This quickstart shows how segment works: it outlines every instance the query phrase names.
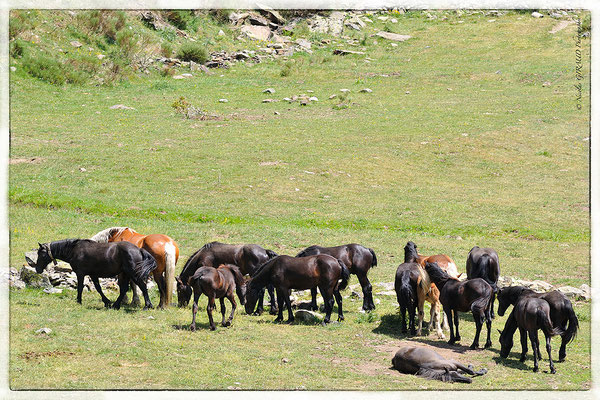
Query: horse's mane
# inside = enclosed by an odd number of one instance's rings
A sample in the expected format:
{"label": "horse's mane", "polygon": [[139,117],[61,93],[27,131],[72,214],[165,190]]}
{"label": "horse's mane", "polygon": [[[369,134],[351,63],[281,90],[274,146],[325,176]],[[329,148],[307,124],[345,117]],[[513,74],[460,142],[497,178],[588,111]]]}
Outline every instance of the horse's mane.
{"label": "horse's mane", "polygon": [[298,253],[296,256],[297,257],[303,257],[307,256],[314,255],[313,251],[319,246],[315,245],[311,245]]}
{"label": "horse's mane", "polygon": [[534,293],[536,293],[534,291],[523,286],[509,286],[502,289],[503,297],[506,296],[512,300],[516,301],[525,291],[530,291]]}
{"label": "horse's mane", "polygon": [[48,244],[51,250],[53,258],[58,258],[68,262],[72,255],[72,250],[74,246],[78,243],[83,241],[88,242],[95,242],[89,239],[61,239],[63,240],[53,241]]}
{"label": "horse's mane", "polygon": [[126,227],[113,227],[102,230],[95,235],[90,238],[90,240],[97,242],[101,242],[105,243],[108,242],[108,239],[115,234],[119,234],[123,232],[124,230],[129,229],[135,232],[133,229]]}
{"label": "horse's mane", "polygon": [[209,249],[213,247],[213,246],[218,244],[222,244],[223,243],[216,241],[212,241],[214,242],[205,243],[207,244],[203,245],[199,251]]}
{"label": "horse's mane", "polygon": [[275,261],[279,257],[275,257],[268,260],[260,266],[257,269],[250,281],[250,288],[256,288],[257,290],[262,288],[262,287],[266,286],[269,275],[268,274],[269,268]]}
{"label": "horse's mane", "polygon": [[417,262],[418,257],[417,246],[414,242],[410,241],[409,241],[404,248],[405,254],[404,262],[406,263],[411,262]]}
{"label": "horse's mane", "polygon": [[431,280],[437,287],[437,283],[444,283],[449,280],[458,280],[450,276],[444,271],[441,269],[437,263],[426,263],[426,270]]}
{"label": "horse's mane", "polygon": [[239,267],[236,266],[231,264],[223,264],[219,266],[219,268],[227,268],[233,274],[236,285],[238,288],[242,286],[243,286],[244,282],[243,276],[241,272],[240,271]]}

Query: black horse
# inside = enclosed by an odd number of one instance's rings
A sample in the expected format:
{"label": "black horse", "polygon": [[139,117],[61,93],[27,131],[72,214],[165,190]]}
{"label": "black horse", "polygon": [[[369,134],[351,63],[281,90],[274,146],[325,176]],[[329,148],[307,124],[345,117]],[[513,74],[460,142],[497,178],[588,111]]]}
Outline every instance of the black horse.
{"label": "black horse", "polygon": [[[476,325],[476,334],[470,349],[476,349],[479,344],[479,338],[484,321],[487,327],[487,339],[485,344],[485,348],[490,347],[492,344],[490,337],[491,325],[490,307],[492,292],[491,286],[484,280],[480,278],[476,278],[462,282],[455,278],[451,277],[438,266],[437,263],[426,263],[426,270],[429,275],[432,282],[436,285],[440,292],[440,300],[449,323],[450,331],[450,337],[449,344],[453,344],[461,339],[458,328],[459,324],[459,318],[458,311],[465,312],[471,311]],[[456,335],[454,335],[452,320],[452,312],[454,312],[454,324],[456,328]]]}
{"label": "black horse", "polygon": [[[352,274],[356,275],[362,288],[363,294],[363,310],[368,311],[375,309],[372,293],[372,286],[367,277],[369,269],[377,265],[377,259],[373,249],[368,248],[358,244],[353,243],[334,247],[323,247],[315,245],[308,247],[297,254],[296,257],[302,257],[323,254],[330,255],[337,259],[342,261]],[[316,288],[311,291],[312,296],[311,309],[317,310],[316,293]]]}
{"label": "black horse", "polygon": [[[267,250],[256,244],[236,245],[217,242],[211,242],[206,244],[192,255],[187,261],[180,274],[176,279],[177,283],[178,306],[183,307],[187,306],[192,294],[192,289],[187,283],[189,279],[199,267],[205,266],[217,268],[221,264],[231,264],[237,266],[243,275],[248,275],[252,276],[257,272],[259,267],[272,258],[278,256],[273,250]],[[270,296],[271,314],[278,313],[272,286],[268,288]],[[256,309],[255,314],[259,314],[263,312],[263,303],[264,289],[259,296],[261,300]]]}
{"label": "black horse", "polygon": [[318,287],[325,301],[325,308],[326,316],[323,322],[328,323],[333,309],[334,296],[338,306],[338,321],[343,320],[342,297],[339,291],[344,289],[347,285],[350,273],[342,262],[331,256],[325,254],[298,258],[284,255],[278,256],[266,262],[249,282],[246,294],[245,313],[251,313],[259,297],[259,291],[269,284],[273,284],[277,292],[278,308],[278,316],[275,321],[279,322],[283,320],[283,313],[284,301],[288,311],[288,322],[292,322],[294,317],[289,296],[291,289],[304,290]]}
{"label": "black horse", "polygon": [[77,276],[78,285],[77,290],[77,302],[81,304],[84,279],[86,275],[90,276],[94,285],[106,307],[110,307],[111,301],[103,294],[98,278],[103,278],[117,276],[120,289],[120,294],[112,307],[118,310],[132,280],[142,291],[145,302],[145,310],[153,307],[147,292],[146,282],[149,275],[157,266],[155,259],[150,253],[128,242],[99,243],[88,239],[66,239],[38,245],[37,262],[33,262],[30,258],[26,257],[28,264],[36,269],[38,273],[42,272],[50,262],[56,263],[56,258],[69,263]]}
{"label": "black horse", "polygon": [[479,248],[478,246],[474,246],[470,251],[466,263],[467,279],[482,278],[491,286],[493,290],[491,302],[491,318],[494,318],[494,304],[495,296],[498,290],[497,284],[500,274],[499,259],[496,251],[491,248]]}
{"label": "black horse", "polygon": [[533,297],[540,298],[547,301],[550,307],[550,316],[553,326],[561,328],[564,332],[561,336],[561,346],[559,352],[559,358],[558,362],[563,362],[566,357],[566,345],[574,339],[578,331],[579,323],[571,302],[560,292],[555,290],[547,293],[537,293],[522,286],[513,286],[498,290],[498,304],[498,315],[503,316],[508,307],[515,304],[521,297]]}
{"label": "black horse", "polygon": [[517,302],[507,320],[503,331],[499,331],[501,347],[500,356],[506,359],[513,345],[513,334],[519,327],[522,350],[520,361],[524,362],[526,358],[527,348],[527,335],[531,342],[534,359],[534,372],[538,372],[538,359],[541,359],[541,352],[539,347],[538,330],[541,329],[545,336],[546,342],[546,348],[549,359],[550,373],[556,373],[551,355],[551,336],[560,335],[564,332],[560,327],[554,327],[550,317],[550,307],[547,301],[539,298],[531,297],[521,297]]}
{"label": "black horse", "polygon": [[[190,328],[193,332],[196,328],[195,320],[198,309],[198,300],[202,293],[208,297],[208,302],[207,311],[209,319],[209,325],[211,330],[216,330],[212,315],[212,311],[215,307],[215,299],[219,297],[222,317],[222,327],[230,326],[237,306],[235,301],[234,292],[237,293],[239,300],[243,306],[245,303],[245,296],[246,286],[242,275],[238,267],[230,264],[221,265],[217,268],[211,267],[201,267],[189,278],[188,283],[193,289],[194,297],[192,310],[193,314],[192,322]],[[232,306],[231,314],[226,322],[225,318],[225,298],[227,298]]]}
{"label": "black horse", "polygon": [[472,365],[465,366],[457,361],[446,359],[433,350],[425,347],[404,346],[397,351],[392,361],[393,367],[399,371],[406,374],[412,374],[426,378],[440,380],[444,382],[455,382],[472,383],[471,378],[464,376],[457,371],[460,370],[474,376],[480,376],[486,374],[487,370],[485,368],[475,372]]}

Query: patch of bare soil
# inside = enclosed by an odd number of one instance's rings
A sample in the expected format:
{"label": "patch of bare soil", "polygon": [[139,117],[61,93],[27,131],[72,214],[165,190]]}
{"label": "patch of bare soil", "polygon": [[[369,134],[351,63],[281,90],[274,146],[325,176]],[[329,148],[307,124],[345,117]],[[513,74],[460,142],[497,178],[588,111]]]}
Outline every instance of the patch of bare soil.
{"label": "patch of bare soil", "polygon": [[38,360],[46,357],[50,357],[67,356],[75,355],[76,354],[72,352],[56,351],[49,351],[47,352],[27,352],[19,355],[19,357],[28,360],[28,361],[33,360]]}
{"label": "patch of bare soil", "polygon": [[39,157],[34,157],[32,158],[14,158],[9,160],[9,164],[13,165],[14,164],[20,164],[24,163],[31,164],[37,164],[43,161],[43,159]]}

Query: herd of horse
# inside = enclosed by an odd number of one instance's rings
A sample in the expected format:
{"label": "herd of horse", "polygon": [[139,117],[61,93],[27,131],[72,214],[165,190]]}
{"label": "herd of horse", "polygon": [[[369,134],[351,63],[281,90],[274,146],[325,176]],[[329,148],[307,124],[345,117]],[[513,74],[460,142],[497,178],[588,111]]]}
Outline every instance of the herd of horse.
{"label": "herd of horse", "polygon": [[[176,287],[178,307],[187,307],[193,294],[191,330],[195,330],[199,298],[203,294],[208,297],[207,312],[211,331],[216,329],[212,314],[217,298],[220,302],[223,326],[230,326],[237,306],[235,294],[248,315],[264,313],[263,302],[265,290],[269,292],[270,314],[277,314],[276,322],[283,321],[284,309],[288,311],[288,322],[295,321],[290,296],[292,290],[311,290],[311,310],[318,310],[316,298],[318,289],[324,301],[325,315],[324,323],[329,323],[336,302],[339,322],[344,319],[340,290],[346,289],[351,273],[357,276],[363,292],[363,310],[370,311],[375,309],[368,271],[378,263],[374,250],[358,244],[350,244],[332,247],[310,246],[294,256],[281,255],[255,244],[234,245],[217,242],[207,243],[190,256],[179,275],[175,277],[175,266],[179,256],[179,249],[175,241],[166,235],[142,235],[127,227],[114,227],[103,230],[89,239],[68,239],[39,244],[36,261],[26,257],[26,261],[40,273],[52,262],[58,259],[69,263],[77,277],[77,300],[80,304],[85,276],[89,276],[106,307],[119,308],[129,288],[133,291],[132,304],[140,304],[136,287],[141,290],[145,302],[144,309],[153,308],[146,283],[151,273],[160,293],[159,309],[172,303],[172,293]],[[525,361],[528,337],[531,343],[536,372],[541,355],[537,331],[541,330],[545,336],[551,374],[556,372],[551,356],[550,338],[559,334],[562,339],[558,362],[565,361],[566,345],[577,335],[578,321],[571,302],[560,292],[538,293],[520,286],[499,289],[497,284],[500,273],[499,259],[495,249],[473,247],[467,257],[466,269],[467,279],[462,281],[454,260],[443,254],[424,256],[419,254],[415,243],[409,241],[404,248],[404,262],[398,266],[395,278],[395,289],[400,311],[402,333],[407,333],[407,322],[411,334],[422,335],[425,301],[431,303],[429,331],[435,330],[439,339],[445,338],[443,330],[450,330],[449,345],[460,341],[459,326],[459,312],[471,312],[476,326],[476,334],[470,348],[477,349],[483,324],[488,328],[484,349],[492,345],[490,337],[495,297],[499,298],[498,315],[503,316],[509,306],[513,308],[500,335],[501,357],[507,358],[513,345],[513,337],[518,327],[522,346],[521,361]],[[403,348],[394,357],[393,364],[399,371],[447,381],[470,382],[470,378],[462,376],[457,370],[483,376],[484,370],[478,372],[452,360],[446,360],[431,350]],[[102,291],[98,278],[118,277],[119,297],[112,304]],[[225,298],[230,302],[232,311],[226,320]]]}

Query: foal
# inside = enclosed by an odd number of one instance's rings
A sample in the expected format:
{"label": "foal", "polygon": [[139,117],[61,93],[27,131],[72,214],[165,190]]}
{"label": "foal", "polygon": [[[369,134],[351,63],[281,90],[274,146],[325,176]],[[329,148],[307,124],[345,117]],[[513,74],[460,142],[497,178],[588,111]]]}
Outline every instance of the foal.
{"label": "foal", "polygon": [[[192,322],[189,328],[194,332],[196,328],[195,319],[198,308],[198,300],[201,294],[205,294],[208,298],[207,312],[211,331],[216,329],[211,312],[215,309],[215,299],[219,297],[222,317],[222,327],[230,326],[237,306],[235,301],[234,292],[236,292],[241,304],[245,305],[245,286],[242,275],[238,267],[228,264],[222,264],[218,268],[208,267],[202,267],[196,270],[193,276],[189,278],[188,283],[193,289],[194,299],[192,310],[193,314]],[[225,321],[225,305],[224,301],[225,297],[230,301],[232,308],[229,318]]]}
{"label": "foal", "polygon": [[[490,285],[481,278],[477,278],[461,282],[457,279],[451,277],[445,272],[435,263],[426,263],[426,270],[430,277],[431,281],[435,283],[440,292],[440,300],[449,322],[450,334],[449,344],[453,344],[461,339],[458,328],[459,324],[459,311],[464,312],[471,311],[476,325],[476,334],[470,349],[476,349],[479,344],[479,338],[484,321],[487,327],[487,338],[484,348],[490,347],[492,343],[490,337],[491,326],[490,305],[492,293],[492,289]],[[454,333],[452,322],[452,312],[454,312],[454,324],[456,328],[456,336]]]}
{"label": "foal", "polygon": [[538,372],[538,359],[541,359],[541,354],[539,346],[538,331],[540,328],[546,337],[546,348],[549,359],[550,371],[552,374],[556,373],[551,355],[551,336],[560,335],[565,332],[559,327],[553,327],[550,317],[550,306],[545,300],[538,298],[526,297],[522,297],[515,305],[506,323],[503,331],[500,331],[500,339],[501,347],[500,356],[506,358],[511,350],[513,343],[513,336],[517,327],[519,327],[522,350],[520,361],[524,362],[526,358],[527,348],[527,335],[531,342],[534,359],[534,372]]}

